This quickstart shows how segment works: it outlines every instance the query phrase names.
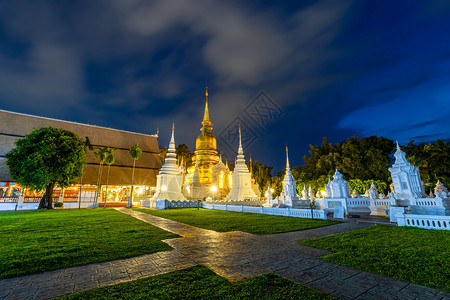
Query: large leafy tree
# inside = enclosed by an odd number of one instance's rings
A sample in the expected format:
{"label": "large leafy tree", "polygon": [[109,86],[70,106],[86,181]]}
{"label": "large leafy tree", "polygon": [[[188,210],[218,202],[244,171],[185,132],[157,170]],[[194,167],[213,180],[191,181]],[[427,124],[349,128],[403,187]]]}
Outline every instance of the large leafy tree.
{"label": "large leafy tree", "polygon": [[[271,180],[271,171],[273,168],[266,165],[265,163],[263,164],[259,161],[252,161],[251,164],[252,173],[253,177],[257,183],[258,183],[261,194],[264,195],[265,191],[266,191]],[[250,169],[250,165],[249,163],[249,167]]]}
{"label": "large leafy tree", "polygon": [[86,154],[85,143],[75,133],[62,129],[50,127],[42,127],[34,130],[23,138],[19,139],[15,142],[15,147],[6,156],[6,161],[11,175],[14,180],[23,186],[36,191],[46,189],[39,204],[39,209],[52,209],[53,195],[53,191],[56,184],[63,188],[67,187],[75,183],[78,178],[82,176],[82,171],[86,161]]}

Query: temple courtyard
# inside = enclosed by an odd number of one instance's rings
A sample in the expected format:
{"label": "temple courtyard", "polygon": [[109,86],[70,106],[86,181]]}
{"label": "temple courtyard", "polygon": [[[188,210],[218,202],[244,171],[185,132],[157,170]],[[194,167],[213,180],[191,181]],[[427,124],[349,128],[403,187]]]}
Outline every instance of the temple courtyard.
{"label": "temple courtyard", "polygon": [[70,298],[85,299],[108,297],[123,298],[149,297],[164,298],[300,298],[323,299],[330,297],[342,299],[450,299],[449,268],[450,255],[448,248],[450,237],[446,231],[379,225],[372,223],[338,222],[200,209],[176,209],[160,211],[155,210],[118,208],[1,213],[0,274],[0,299],[46,299],[66,295]]}

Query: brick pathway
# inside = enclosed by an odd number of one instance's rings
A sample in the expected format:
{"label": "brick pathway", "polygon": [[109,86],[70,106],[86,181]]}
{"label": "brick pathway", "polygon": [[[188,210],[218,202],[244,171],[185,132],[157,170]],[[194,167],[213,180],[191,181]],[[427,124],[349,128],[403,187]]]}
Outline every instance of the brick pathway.
{"label": "brick pathway", "polygon": [[66,294],[164,273],[201,264],[211,269],[218,274],[232,281],[240,280],[261,274],[272,272],[317,290],[341,299],[450,299],[450,295],[441,291],[385,277],[322,261],[318,258],[330,252],[296,244],[297,241],[363,228],[371,225],[365,224],[345,223],[302,231],[262,236],[258,236],[238,231],[222,233],[198,228],[147,214],[126,209],[117,209],[120,211],[151,224],[183,236],[179,238],[163,240],[174,248],[174,250],[108,262],[75,267],[32,275],[0,280],[0,299],[45,299]]}

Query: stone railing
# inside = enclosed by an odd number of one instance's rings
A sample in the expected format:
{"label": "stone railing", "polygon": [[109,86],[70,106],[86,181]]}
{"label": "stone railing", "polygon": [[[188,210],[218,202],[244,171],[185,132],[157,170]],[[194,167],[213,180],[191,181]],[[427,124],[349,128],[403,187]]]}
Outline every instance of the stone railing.
{"label": "stone railing", "polygon": [[227,205],[232,206],[230,205],[239,206],[246,206],[259,207],[263,206],[266,202],[267,201],[261,200],[254,200],[234,201],[223,201],[217,200],[219,201],[203,201],[204,204],[225,205]]}
{"label": "stone railing", "polygon": [[[157,200],[159,201],[154,201],[155,203],[155,208],[158,209],[178,208],[197,208],[198,206],[202,207],[202,204],[197,201],[177,201],[161,200]],[[151,202],[153,201],[148,201]]]}
{"label": "stone railing", "polygon": [[214,209],[219,210],[239,212],[256,213],[262,214],[283,216],[303,218],[308,218],[321,219],[326,220],[327,216],[325,210],[319,209],[315,209],[311,215],[311,209],[303,209],[281,208],[262,207],[246,206],[225,205],[209,204],[203,204],[202,208],[209,209]]}
{"label": "stone railing", "polygon": [[370,215],[382,216],[387,217],[389,216],[390,207],[396,204],[396,200],[394,198],[390,198],[388,199],[370,199],[370,203],[369,207],[370,211]]}
{"label": "stone railing", "polygon": [[0,203],[15,203],[17,202],[19,197],[17,196],[1,196],[0,199]]}
{"label": "stone railing", "polygon": [[400,215],[402,216],[397,216],[397,222],[398,226],[405,226],[422,228],[427,229],[450,230],[450,216],[430,215],[405,214]]}
{"label": "stone railing", "polygon": [[370,198],[347,198],[347,208],[350,214],[351,213],[370,213],[369,204],[370,206]]}

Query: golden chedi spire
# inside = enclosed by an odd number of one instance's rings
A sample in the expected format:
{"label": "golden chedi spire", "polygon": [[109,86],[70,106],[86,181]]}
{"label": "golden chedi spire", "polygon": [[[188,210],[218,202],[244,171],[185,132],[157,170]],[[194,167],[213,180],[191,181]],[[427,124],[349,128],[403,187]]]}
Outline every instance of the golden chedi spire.
{"label": "golden chedi spire", "polygon": [[206,88],[205,97],[206,97],[204,115],[202,123],[201,133],[196,140],[196,148],[195,155],[193,158],[193,163],[188,169],[188,173],[193,174],[195,163],[198,163],[199,176],[201,184],[212,184],[211,167],[215,165],[219,162],[219,156],[217,150],[216,139],[212,133],[212,124],[210,120],[208,104],[208,91]]}
{"label": "golden chedi spire", "polygon": [[208,90],[206,86],[205,99],[206,97],[205,106],[204,115],[202,123],[201,123],[203,127],[202,126],[201,131],[211,131],[212,129],[212,124],[210,121],[209,117],[208,98]]}

